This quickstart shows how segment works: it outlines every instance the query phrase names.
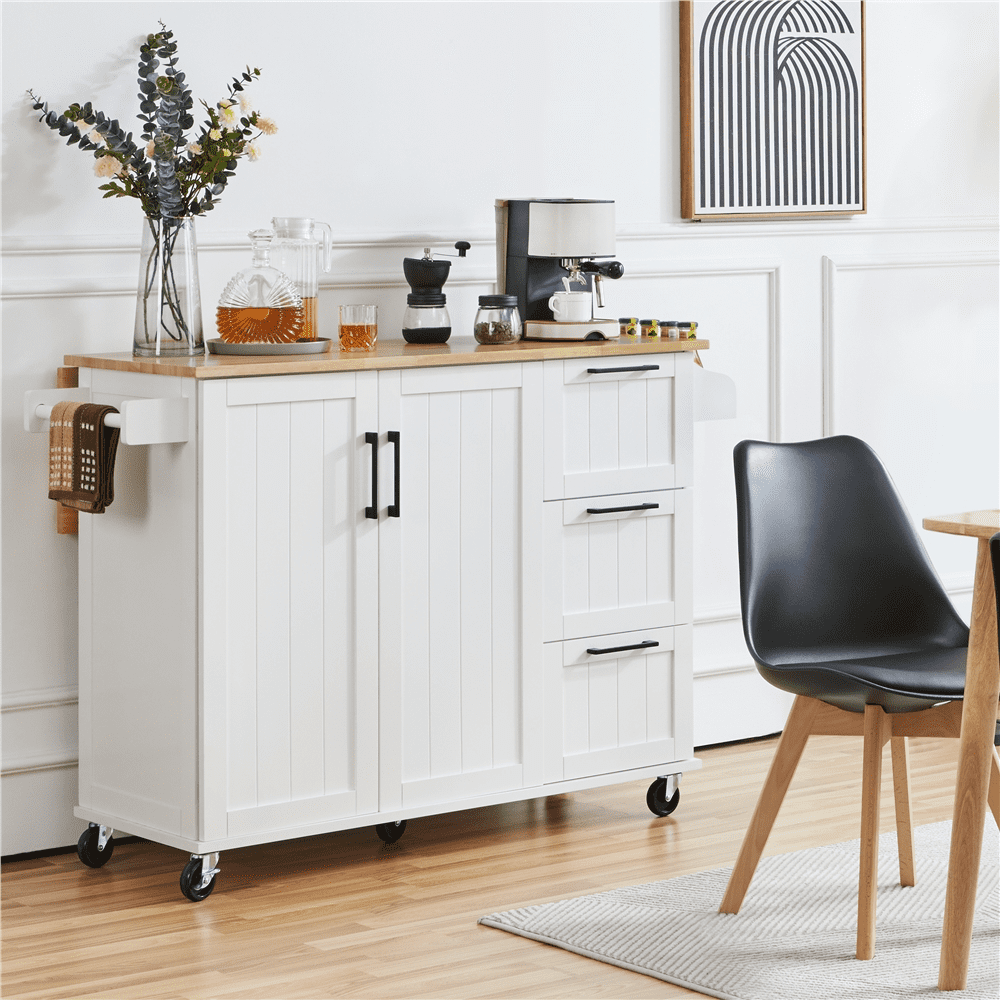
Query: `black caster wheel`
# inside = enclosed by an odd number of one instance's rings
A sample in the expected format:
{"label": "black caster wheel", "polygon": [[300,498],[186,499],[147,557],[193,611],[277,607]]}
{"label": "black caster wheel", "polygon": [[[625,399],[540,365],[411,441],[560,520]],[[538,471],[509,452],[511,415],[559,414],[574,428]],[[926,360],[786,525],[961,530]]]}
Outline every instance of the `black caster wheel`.
{"label": "black caster wheel", "polygon": [[180,875],[180,887],[184,896],[195,902],[202,901],[212,893],[216,883],[217,875],[213,875],[209,883],[205,887],[200,887],[202,872],[202,862],[200,858],[192,858],[187,864]]}
{"label": "black caster wheel", "polygon": [[386,844],[391,844],[399,840],[402,836],[406,827],[406,820],[401,820],[394,823],[381,824],[375,825],[375,830],[379,838]]}
{"label": "black caster wheel", "polygon": [[92,825],[83,832],[77,842],[77,851],[80,861],[85,865],[92,868],[100,868],[110,860],[113,852],[113,837],[109,836],[103,849],[99,849],[99,838],[100,828],[96,825]]}
{"label": "black caster wheel", "polygon": [[667,778],[659,777],[654,780],[647,791],[646,802],[651,812],[658,816],[667,816],[674,812],[679,803],[680,795],[680,789],[676,788],[670,798],[666,798]]}

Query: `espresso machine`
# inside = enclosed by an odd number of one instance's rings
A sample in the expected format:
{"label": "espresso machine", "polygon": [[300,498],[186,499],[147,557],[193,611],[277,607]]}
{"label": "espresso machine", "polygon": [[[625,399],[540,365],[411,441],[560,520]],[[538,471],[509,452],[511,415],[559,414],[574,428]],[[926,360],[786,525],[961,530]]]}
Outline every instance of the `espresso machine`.
{"label": "espresso machine", "polygon": [[[577,199],[537,199],[533,200],[497,200],[495,204],[498,286],[501,292],[516,296],[524,330],[523,337],[529,340],[604,340],[619,337],[619,320],[595,317],[595,310],[604,306],[604,278],[617,279],[625,273],[623,265],[613,258],[615,254],[615,220],[614,201]],[[589,315],[557,320],[549,301],[559,293],[590,292]]]}

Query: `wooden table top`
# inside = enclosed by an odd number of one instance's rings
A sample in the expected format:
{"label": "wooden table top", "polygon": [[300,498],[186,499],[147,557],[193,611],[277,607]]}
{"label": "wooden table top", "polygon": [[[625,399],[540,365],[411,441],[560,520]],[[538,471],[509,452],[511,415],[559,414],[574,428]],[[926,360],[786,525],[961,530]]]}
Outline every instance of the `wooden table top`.
{"label": "wooden table top", "polygon": [[428,345],[408,344],[402,338],[378,340],[373,352],[341,352],[336,344],[326,353],[285,356],[271,355],[246,356],[209,354],[205,356],[175,358],[135,357],[130,353],[66,355],[63,364],[68,366],[205,379],[287,374],[447,366],[469,364],[533,361],[557,358],[578,358],[690,352],[708,349],[710,341],[702,339],[681,341],[656,338],[619,339],[597,342],[520,341],[505,345],[480,345],[471,337],[456,337],[444,344]]}
{"label": "wooden table top", "polygon": [[1000,509],[988,509],[923,518],[923,527],[927,530],[983,538],[989,538],[1000,529]]}

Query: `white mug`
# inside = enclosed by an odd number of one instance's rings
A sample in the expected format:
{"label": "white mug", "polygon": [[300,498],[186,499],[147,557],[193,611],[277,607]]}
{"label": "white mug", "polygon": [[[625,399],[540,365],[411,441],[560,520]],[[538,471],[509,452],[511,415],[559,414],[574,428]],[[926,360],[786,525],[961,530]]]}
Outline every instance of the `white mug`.
{"label": "white mug", "polygon": [[548,304],[556,321],[563,322],[577,322],[590,320],[592,316],[592,303],[591,292],[587,291],[567,292],[556,292],[548,299]]}

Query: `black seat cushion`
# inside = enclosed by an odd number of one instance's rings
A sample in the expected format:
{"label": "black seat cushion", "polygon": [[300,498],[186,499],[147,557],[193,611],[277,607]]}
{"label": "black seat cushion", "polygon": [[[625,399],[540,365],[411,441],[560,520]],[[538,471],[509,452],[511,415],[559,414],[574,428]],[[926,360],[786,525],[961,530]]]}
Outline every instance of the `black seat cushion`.
{"label": "black seat cushion", "polygon": [[763,677],[776,686],[860,713],[867,704],[878,704],[890,712],[914,711],[963,696],[968,629],[954,610],[886,470],[871,448],[855,437],[839,436],[798,443],[740,442],[734,451],[737,502],[741,600],[745,639]]}
{"label": "black seat cushion", "polygon": [[812,696],[850,712],[863,712],[867,704],[879,705],[888,713],[919,711],[943,702],[963,699],[967,648],[960,646],[884,656],[773,666],[758,664],[759,671],[769,683],[782,690]]}

